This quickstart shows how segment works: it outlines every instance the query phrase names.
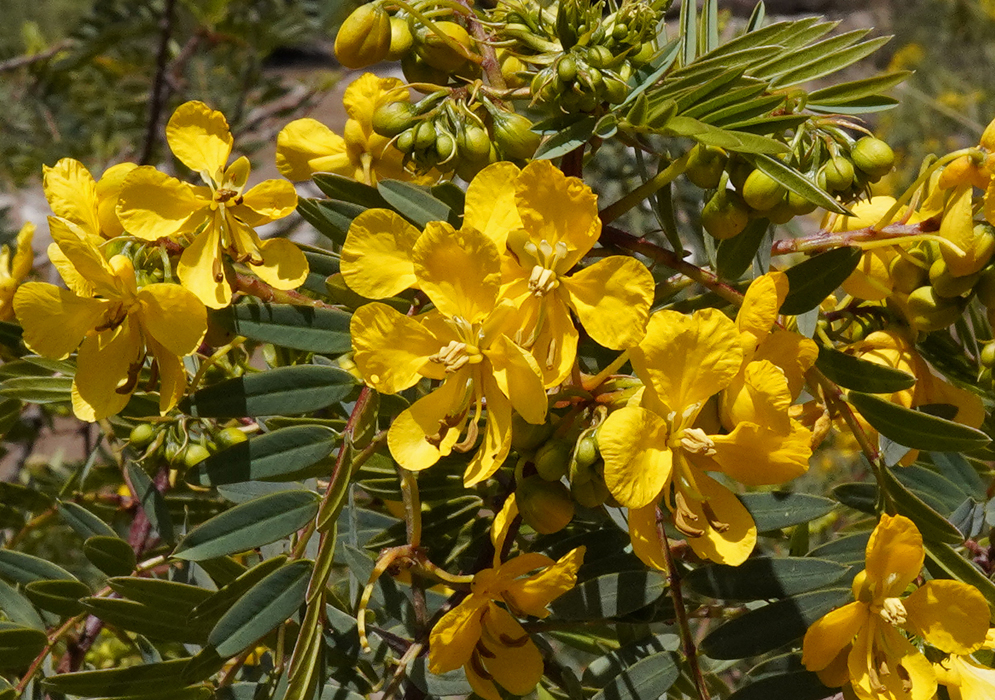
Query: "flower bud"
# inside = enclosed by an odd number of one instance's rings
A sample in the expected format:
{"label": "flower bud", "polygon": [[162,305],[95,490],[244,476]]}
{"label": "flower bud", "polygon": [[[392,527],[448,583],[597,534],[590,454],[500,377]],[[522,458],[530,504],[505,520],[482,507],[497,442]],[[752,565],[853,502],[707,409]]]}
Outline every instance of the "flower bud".
{"label": "flower bud", "polygon": [[971,290],[980,277],[980,272],[955,278],[950,272],[944,258],[940,257],[931,264],[928,275],[931,284],[937,295],[946,298],[952,298],[957,297]]}
{"label": "flower bud", "polygon": [[155,428],[151,424],[145,423],[141,423],[132,429],[129,436],[129,445],[136,450],[143,448],[150,444],[154,438],[155,434]]}
{"label": "flower bud", "polygon": [[524,522],[541,534],[550,534],[560,531],[569,524],[574,515],[574,504],[566,487],[559,481],[547,481],[538,476],[533,475],[522,480],[518,485],[516,491],[516,502]]}
{"label": "flower bud", "polygon": [[[898,255],[892,260],[889,271],[895,291],[908,294],[929,282],[929,268],[918,265],[903,255]],[[919,248],[915,248],[907,252],[907,255],[926,264],[928,258],[927,253]]]}
{"label": "flower bud", "polygon": [[576,61],[572,55],[568,54],[561,57],[556,64],[556,71],[557,75],[562,82],[569,84],[574,80],[577,74],[577,66]]}
{"label": "flower bud", "polygon": [[435,144],[436,138],[436,131],[432,122],[428,119],[425,119],[415,127],[414,142],[414,146],[415,150],[422,151],[431,147]]}
{"label": "flower bud", "polygon": [[571,481],[571,493],[575,501],[581,505],[588,508],[597,508],[607,501],[610,496],[610,493],[605,484],[601,476],[595,472],[588,481]]}
{"label": "flower bud", "polygon": [[457,142],[461,156],[465,157],[471,161],[486,161],[490,154],[491,142],[486,130],[475,124],[471,123],[466,125],[462,132],[457,135]]}
{"label": "flower bud", "polygon": [[749,212],[739,195],[729,190],[721,189],[714,194],[704,206],[701,216],[702,225],[707,232],[718,240],[724,240],[732,238],[742,232],[749,222]]}
{"label": "flower bud", "polygon": [[243,442],[245,442],[249,439],[243,431],[236,427],[229,427],[220,431],[214,436],[214,440],[220,449],[226,449]]}
{"label": "flower bud", "polygon": [[721,148],[697,144],[693,148],[689,157],[685,171],[686,178],[701,189],[715,189],[719,183],[728,159],[725,151]]}
{"label": "flower bud", "polygon": [[940,330],[953,324],[960,316],[964,308],[964,299],[946,299],[938,296],[932,286],[925,286],[917,289],[909,295],[906,303],[909,323],[916,329],[922,331],[931,331]]}
{"label": "flower bud", "polygon": [[407,82],[412,83],[426,83],[434,85],[444,86],[449,83],[449,73],[444,70],[440,70],[428,64],[416,52],[410,52],[401,59],[402,72]]}
{"label": "flower bud", "polygon": [[781,184],[760,170],[754,170],[746,180],[741,191],[742,196],[747,205],[756,210],[761,211],[769,210],[782,201],[786,190]]}
{"label": "flower bud", "polygon": [[596,442],[593,436],[587,435],[577,442],[574,458],[579,468],[584,469],[588,468],[596,462],[599,456]]}
{"label": "flower bud", "polygon": [[850,156],[854,166],[868,175],[873,183],[888,173],[893,167],[895,160],[894,152],[887,143],[874,137],[866,136],[855,143],[851,151]]}
{"label": "flower bud", "polygon": [[343,66],[352,69],[359,69],[382,61],[387,57],[391,44],[391,26],[390,17],[381,5],[374,4],[366,4],[359,7],[347,17],[341,26],[335,40],[334,47],[336,57]]}
{"label": "flower bud", "polygon": [[822,172],[825,174],[826,188],[831,192],[841,192],[847,190],[852,186],[855,174],[853,164],[847,159],[841,156],[834,156],[826,163]]}
{"label": "flower bud", "polygon": [[532,131],[532,122],[526,117],[517,113],[500,110],[494,110],[492,114],[493,120],[493,133],[496,144],[505,157],[517,159],[528,159],[532,157],[539,145],[541,139],[540,135]]}
{"label": "flower bud", "polygon": [[808,214],[815,210],[817,205],[809,201],[804,197],[789,190],[786,197],[786,202],[791,209],[794,215],[799,216]]}
{"label": "flower bud", "polygon": [[[429,65],[437,69],[445,71],[454,71],[462,66],[467,60],[465,54],[454,49],[433,32],[425,29],[423,33],[419,32],[420,41],[417,50],[422,59]],[[454,22],[443,21],[435,23],[436,27],[450,38],[464,47],[471,47],[471,37],[465,28]]]}
{"label": "flower bud", "polygon": [[188,469],[193,467],[210,457],[210,452],[202,445],[193,443],[188,445],[186,449],[183,453],[183,465]]}
{"label": "flower bud", "polygon": [[535,457],[535,467],[540,476],[547,481],[557,481],[567,474],[571,459],[571,445],[559,440],[553,440],[548,442],[539,449]]}
{"label": "flower bud", "polygon": [[392,61],[399,61],[412,50],[413,42],[413,36],[409,24],[407,20],[399,17],[391,17],[390,21],[391,27],[391,38],[388,52],[385,60]]}
{"label": "flower bud", "polygon": [[975,287],[978,300],[988,309],[995,308],[995,266],[990,266],[983,271]]}
{"label": "flower bud", "polygon": [[527,422],[517,412],[512,415],[512,448],[519,453],[531,453],[545,443],[552,431],[553,426],[548,423],[537,425]]}
{"label": "flower bud", "polygon": [[989,368],[995,366],[995,340],[986,344],[983,348],[980,354],[980,361],[982,366]]}
{"label": "flower bud", "polygon": [[372,127],[375,132],[385,137],[392,138],[412,126],[417,115],[417,108],[408,101],[397,101],[395,102],[385,102],[375,109],[372,116]]}

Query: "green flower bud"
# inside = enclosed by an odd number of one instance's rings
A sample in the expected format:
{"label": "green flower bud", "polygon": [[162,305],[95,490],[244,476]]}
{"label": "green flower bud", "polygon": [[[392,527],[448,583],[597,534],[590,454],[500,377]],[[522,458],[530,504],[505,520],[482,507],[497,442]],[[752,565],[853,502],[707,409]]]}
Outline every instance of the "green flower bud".
{"label": "green flower bud", "polygon": [[599,456],[596,442],[593,436],[587,435],[580,440],[576,446],[574,458],[579,468],[584,469],[588,468],[598,460]]}
{"label": "green flower bud", "polygon": [[983,270],[979,279],[975,287],[978,299],[986,308],[990,309],[995,308],[995,266],[990,266]]}
{"label": "green flower bud", "polygon": [[538,425],[532,424],[524,420],[517,412],[512,415],[512,448],[519,453],[530,453],[546,443],[554,427],[549,423]]}
{"label": "green flower bud", "polygon": [[532,131],[532,122],[525,116],[512,112],[507,112],[499,109],[492,112],[494,141],[499,149],[506,157],[517,159],[528,159],[533,156],[541,140],[540,135]]}
{"label": "green flower bud", "polygon": [[913,291],[907,299],[908,319],[911,325],[919,331],[931,331],[940,330],[953,324],[961,315],[966,303],[964,299],[949,299],[938,296],[932,286],[924,286]]}
{"label": "green flower bud", "polygon": [[577,66],[576,61],[572,55],[568,54],[561,57],[556,64],[556,69],[557,75],[562,82],[568,84],[574,80],[577,74]]}
{"label": "green flower bud", "polygon": [[955,277],[950,273],[945,258],[941,257],[933,262],[929,269],[929,280],[937,295],[946,298],[952,298],[957,297],[971,290],[980,277],[981,272],[959,277]]}
{"label": "green flower bud", "polygon": [[414,38],[407,20],[399,17],[391,17],[390,21],[391,27],[391,37],[389,49],[385,60],[392,61],[399,61],[412,50]]}
{"label": "green flower bud", "polygon": [[450,76],[448,71],[438,69],[428,64],[415,52],[410,52],[401,59],[402,72],[407,82],[412,83],[425,83],[443,86],[448,85]]}
{"label": "green flower bud", "polygon": [[720,189],[711,197],[702,210],[701,219],[704,229],[717,240],[724,240],[734,237],[743,231],[749,222],[749,211],[737,193],[724,189]]}
{"label": "green flower bud", "polygon": [[383,136],[391,138],[399,134],[412,126],[417,116],[417,108],[409,102],[405,101],[385,102],[375,109],[372,116],[372,126],[374,131]]}
{"label": "green flower bud", "polygon": [[145,447],[151,443],[155,436],[155,430],[154,426],[148,423],[143,423],[134,427],[131,431],[129,437],[129,443],[131,447],[137,450]]}
{"label": "green flower bud", "polygon": [[825,165],[823,169],[825,176],[826,188],[831,192],[842,192],[850,188],[854,180],[854,168],[852,163],[847,159],[841,156],[833,156]]}
{"label": "green flower bud", "polygon": [[425,119],[415,127],[414,142],[414,148],[418,151],[422,151],[434,146],[436,139],[436,131],[434,125],[429,119]]}
{"label": "green flower bud", "polygon": [[790,191],[789,191],[786,198],[786,202],[796,217],[810,213],[815,210],[817,205],[809,201],[802,196]]}
{"label": "green flower bud", "polygon": [[587,61],[589,65],[595,68],[604,68],[610,66],[614,59],[612,52],[606,47],[602,45],[596,45],[588,48],[587,53]]}
{"label": "green flower bud", "polygon": [[995,341],[985,344],[980,354],[980,361],[982,366],[989,368],[995,366]]}
{"label": "green flower bud", "polygon": [[533,475],[524,479],[516,488],[516,502],[524,522],[541,534],[550,534],[560,531],[569,524],[574,515],[574,504],[566,487],[558,481],[547,481],[538,476]]}
{"label": "green flower bud", "polygon": [[692,149],[685,171],[686,178],[701,189],[714,189],[718,186],[728,159],[726,152],[721,148],[696,144]]}
{"label": "green flower bud", "polygon": [[391,26],[390,17],[380,4],[366,4],[359,7],[347,17],[341,26],[335,40],[334,49],[337,58],[342,65],[351,69],[359,69],[382,61],[387,57],[391,44]]}
{"label": "green flower bud", "polygon": [[214,436],[214,440],[220,449],[226,449],[248,440],[247,435],[243,431],[236,427],[229,427],[220,431]]}
{"label": "green flower bud", "polygon": [[571,492],[575,501],[581,505],[588,508],[597,508],[606,502],[610,496],[610,494],[601,476],[595,472],[589,480],[581,482],[577,481],[571,481]]}
{"label": "green flower bud", "polygon": [[[929,268],[920,266],[900,254],[894,258],[890,264],[889,273],[896,291],[907,294],[928,283],[929,279]],[[916,248],[908,251],[908,255],[927,264],[927,254],[923,250]]]}
{"label": "green flower bud", "polygon": [[786,190],[782,185],[762,171],[754,170],[746,180],[741,191],[742,196],[747,205],[758,211],[766,211],[772,208],[783,200]]}
{"label": "green flower bud", "polygon": [[410,128],[400,134],[400,135],[395,143],[396,147],[403,153],[410,153],[414,150],[416,128]]}
{"label": "green flower bud", "polygon": [[535,456],[535,467],[540,476],[547,481],[557,481],[567,474],[570,467],[572,446],[560,440],[553,440],[548,442],[539,449]]}
{"label": "green flower bud", "polygon": [[183,455],[183,465],[188,469],[193,467],[210,457],[210,453],[203,445],[197,444],[189,444]]}
{"label": "green flower bud", "polygon": [[[425,62],[434,68],[445,71],[454,71],[463,66],[467,59],[464,54],[453,49],[432,31],[426,29],[419,33],[419,43],[416,50]],[[437,28],[456,42],[464,47],[470,47],[472,43],[471,37],[465,28],[454,22],[442,21],[434,23]]]}
{"label": "green flower bud", "polygon": [[629,94],[629,86],[621,80],[611,76],[604,76],[604,93],[607,101],[613,104],[620,104],[625,101]]}
{"label": "green flower bud", "polygon": [[460,155],[472,161],[486,161],[490,154],[491,142],[486,130],[475,124],[471,123],[466,125],[462,132],[457,135],[457,142],[459,149]]}
{"label": "green flower bud", "polygon": [[875,182],[892,170],[895,160],[895,154],[887,143],[874,137],[866,136],[857,141],[851,150],[850,156],[853,163],[857,168],[867,174],[871,181]]}
{"label": "green flower bud", "polygon": [[440,163],[448,162],[454,155],[456,151],[456,141],[450,134],[443,132],[437,135],[435,145],[435,149],[439,156]]}
{"label": "green flower bud", "polygon": [[750,163],[737,157],[729,159],[726,169],[729,176],[729,181],[737,191],[741,192],[749,175],[753,172],[754,168]]}

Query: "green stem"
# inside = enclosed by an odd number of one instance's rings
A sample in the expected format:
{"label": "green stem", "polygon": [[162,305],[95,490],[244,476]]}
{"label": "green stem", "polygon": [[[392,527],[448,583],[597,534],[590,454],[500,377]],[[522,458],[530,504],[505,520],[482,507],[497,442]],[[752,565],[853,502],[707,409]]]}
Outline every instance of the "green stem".
{"label": "green stem", "polygon": [[631,192],[602,210],[599,214],[603,224],[609,224],[667,185],[684,172],[691,153],[690,149],[687,153]]}

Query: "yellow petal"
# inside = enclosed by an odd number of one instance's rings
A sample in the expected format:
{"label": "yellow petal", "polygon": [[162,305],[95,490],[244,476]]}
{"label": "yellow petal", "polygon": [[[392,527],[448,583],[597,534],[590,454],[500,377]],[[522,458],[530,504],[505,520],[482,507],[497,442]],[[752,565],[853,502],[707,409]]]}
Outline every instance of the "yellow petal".
{"label": "yellow petal", "polygon": [[722,402],[723,424],[727,429],[731,429],[742,421],[748,421],[765,427],[779,434],[785,434],[790,430],[788,412],[792,399],[784,372],[769,360],[749,362],[731,383],[724,393]]}
{"label": "yellow petal", "polygon": [[605,463],[604,476],[607,487],[614,497],[625,507],[636,509],[656,503],[670,480],[672,469],[672,454],[667,445],[667,425],[658,415],[643,408],[624,407],[609,415],[598,431],[598,442],[600,451]]}
{"label": "yellow petal", "polygon": [[492,545],[494,551],[493,562],[494,567],[500,566],[500,560],[504,545],[512,523],[519,513],[515,492],[512,492],[505,500],[499,512],[495,514],[490,533]]}
{"label": "yellow petal", "polygon": [[487,416],[482,443],[467,465],[464,475],[464,486],[469,488],[489,478],[502,464],[510,451],[512,424],[512,411],[511,404],[502,392],[492,377],[485,375],[483,379],[483,389],[487,404]]}
{"label": "yellow petal", "polygon": [[123,227],[117,215],[116,210],[119,195],[125,179],[138,166],[134,163],[124,162],[112,166],[105,170],[96,186],[96,192],[98,203],[97,213],[102,235],[107,238],[115,237],[123,233]]}
{"label": "yellow petal", "polygon": [[297,206],[298,198],[293,185],[288,182],[274,179],[261,182],[242,195],[242,203],[232,208],[232,213],[251,227],[257,227],[285,217],[293,213]]}
{"label": "yellow petal", "polygon": [[307,277],[309,269],[307,260],[303,252],[292,241],[282,238],[272,238],[262,242],[259,248],[263,261],[261,265],[250,264],[250,271],[273,288],[281,290],[295,289],[301,285]]}
{"label": "yellow petal", "polygon": [[[63,279],[76,290],[92,289],[94,293],[109,298],[121,298],[127,294],[119,279],[102,254],[93,244],[91,238],[85,235],[82,229],[68,221],[54,217],[49,217],[49,227],[51,236],[65,257],[65,262],[61,261],[57,266],[60,272],[67,272]],[[77,280],[76,275],[82,278]]]}
{"label": "yellow petal", "polygon": [[77,360],[77,370],[74,380],[74,413],[83,420],[96,421],[118,413],[128,402],[135,387],[134,381],[129,381],[129,377],[134,377],[145,357],[140,332],[130,317],[126,318],[117,328],[89,336],[81,344]]}
{"label": "yellow petal", "polygon": [[922,537],[913,522],[904,516],[883,514],[878,524],[870,536],[866,549],[866,568],[868,580],[872,585],[876,599],[898,596],[920,574],[925,557]]}
{"label": "yellow petal", "polygon": [[516,181],[521,171],[515,164],[505,161],[488,165],[474,177],[467,188],[465,200],[464,226],[478,230],[494,242],[499,251],[504,252],[509,231],[523,227],[515,202]]}
{"label": "yellow petal", "polygon": [[32,242],[36,227],[32,222],[25,222],[17,234],[16,250],[11,261],[10,268],[10,274],[13,279],[20,281],[24,279],[31,271],[33,264],[33,253]]}
{"label": "yellow petal", "polygon": [[789,392],[793,400],[797,398],[805,382],[805,373],[814,365],[818,355],[818,347],[815,342],[794,332],[778,329],[763,340],[752,358],[757,361],[768,360],[782,370],[788,382]]}
{"label": "yellow petal", "polygon": [[352,222],[341,252],[340,270],[347,285],[359,295],[372,299],[389,298],[417,283],[412,255],[415,244],[422,232],[395,213],[385,209],[368,209],[357,216]]}
{"label": "yellow petal", "polygon": [[184,287],[191,291],[209,308],[224,308],[230,303],[232,295],[221,258],[220,243],[220,231],[215,222],[210,222],[207,226],[182,253],[177,268],[177,273]]}
{"label": "yellow petal", "polygon": [[97,214],[97,200],[96,183],[91,174],[80,162],[70,158],[62,158],[53,167],[43,166],[43,186],[46,198],[55,215],[68,220],[82,228],[88,235],[100,236],[100,225]]}
{"label": "yellow petal", "polygon": [[969,656],[955,656],[948,657],[945,663],[950,667],[948,671],[943,670],[938,666],[934,666],[940,683],[946,684],[951,700],[989,700],[995,696],[995,669],[983,666]]}
{"label": "yellow petal", "polygon": [[421,371],[428,362],[428,358],[440,351],[444,344],[417,320],[403,315],[385,304],[374,302],[358,308],[351,319],[350,328],[354,351],[354,362],[367,383],[381,393],[394,394],[415,384],[422,376]]}
{"label": "yellow petal", "polygon": [[483,620],[484,631],[480,641],[494,657],[481,655],[485,668],[495,682],[513,694],[520,696],[532,692],[541,679],[543,672],[543,660],[539,651],[519,622],[503,609],[492,604],[487,607]]}
{"label": "yellow petal", "polygon": [[561,289],[569,304],[580,320],[581,324],[594,341],[606,347],[617,350],[634,346],[643,338],[654,294],[655,284],[650,272],[642,263],[634,258],[623,256],[612,256],[601,260],[569,277],[560,278]]}
{"label": "yellow petal", "polygon": [[547,400],[539,368],[534,358],[505,336],[499,336],[484,353],[490,362],[498,389],[509,398],[513,407],[528,423],[539,424],[545,422],[547,410]]}
{"label": "yellow petal", "polygon": [[347,155],[345,141],[323,124],[313,119],[305,118],[292,121],[280,131],[277,141],[276,162],[278,170],[284,177],[296,182],[308,180],[316,172],[330,172],[350,178],[355,170]]}
{"label": "yellow petal", "polygon": [[705,498],[712,513],[717,520],[724,527],[718,527],[712,523],[701,502],[687,497],[686,502],[693,514],[697,516],[697,525],[704,530],[704,535],[697,537],[688,537],[688,543],[698,556],[715,562],[732,566],[737,566],[745,561],[752,552],[756,544],[757,532],[753,518],[736,496],[724,486],[702,473],[695,473],[695,480],[699,490]]}
{"label": "yellow petal", "polygon": [[478,652],[464,667],[467,680],[474,694],[485,700],[505,700],[493,680],[493,676],[487,671],[482,662]]}
{"label": "yellow petal", "polygon": [[916,386],[914,405],[918,405],[935,403],[953,405],[957,410],[952,420],[976,428],[980,428],[985,418],[985,411],[980,397],[974,393],[956,386],[945,381],[940,377],[932,374],[925,366],[917,376],[919,380]]}
{"label": "yellow petal", "polygon": [[575,586],[578,570],[583,563],[586,547],[579,547],[570,551],[553,564],[546,567],[538,573],[527,578],[513,580],[504,588],[503,597],[517,614],[525,614],[541,618],[549,616],[548,605]]}
{"label": "yellow petal", "polygon": [[28,348],[42,356],[54,359],[64,359],[77,348],[87,333],[102,323],[113,302],[105,300],[78,297],[70,291],[41,282],[30,282],[20,286],[15,294],[13,304],[16,315],[23,329],[23,339]]}
{"label": "yellow petal", "polygon": [[736,317],[737,328],[742,333],[750,333],[755,339],[755,343],[766,337],[776,321],[780,307],[787,295],[788,289],[788,277],[782,272],[770,272],[755,279],[745,293],[742,305]]}
{"label": "yellow petal", "polygon": [[960,654],[969,654],[980,648],[985,641],[989,626],[989,608],[983,595],[973,586],[953,580],[933,580],[927,582],[904,600],[909,625],[934,646],[947,653]]}
{"label": "yellow petal", "polygon": [[77,295],[83,297],[91,297],[95,295],[93,287],[77,270],[55,242],[49,244],[47,252],[49,260],[56,269],[68,288]]}
{"label": "yellow petal", "polygon": [[160,385],[160,395],[159,406],[161,415],[167,414],[183,397],[186,391],[187,383],[187,374],[182,359],[168,350],[150,337],[146,337],[146,344],[149,351],[153,354],[158,366]]}
{"label": "yellow petal", "polygon": [[426,469],[451,452],[453,445],[458,441],[464,420],[454,420],[458,425],[452,426],[450,420],[452,411],[462,397],[467,375],[461,372],[451,376],[436,390],[420,399],[398,416],[392,423],[388,433],[388,446],[393,457],[404,468],[415,471]]}
{"label": "yellow petal", "polygon": [[458,605],[447,613],[435,624],[430,633],[429,670],[435,674],[442,674],[458,668],[467,662],[481,634],[480,617],[489,601],[485,598],[471,594]]}
{"label": "yellow petal", "polygon": [[516,201],[518,212],[524,227],[535,245],[544,240],[554,247],[561,241],[566,245],[568,254],[556,271],[564,272],[574,266],[592,247],[600,235],[601,223],[598,217],[597,198],[588,186],[578,178],[566,176],[548,160],[535,160],[523,169],[517,180]]}
{"label": "yellow petal", "polygon": [[890,262],[898,253],[892,248],[870,250],[864,252],[858,265],[842,285],[843,290],[848,294],[858,298],[870,301],[877,301],[885,299],[893,291],[894,283],[890,274]]}
{"label": "yellow petal", "polygon": [[166,138],[171,151],[182,163],[195,172],[206,171],[209,177],[218,177],[224,170],[231,152],[233,143],[228,124],[223,114],[198,101],[191,101],[183,104],[174,112],[166,127]]}
{"label": "yellow petal", "polygon": [[146,332],[173,355],[184,356],[191,354],[197,349],[203,339],[207,329],[207,312],[202,302],[190,291],[177,284],[158,283],[144,286],[137,294],[141,304],[140,317],[141,323]]}
{"label": "yellow petal", "polygon": [[[849,658],[848,663],[853,690],[861,700],[931,700],[936,692],[937,682],[932,666],[918,650],[892,626],[881,620],[876,620],[871,624],[864,626],[858,634]],[[873,661],[877,666],[872,669],[868,661]],[[882,662],[889,673],[882,672]],[[910,692],[906,690],[906,686],[911,686]]]}
{"label": "yellow petal", "polygon": [[710,436],[714,444],[715,453],[712,458],[722,471],[737,481],[747,485],[760,485],[781,484],[791,480],[806,472],[811,454],[811,431],[791,419],[788,434],[778,433],[765,426],[747,422],[740,423],[731,434]]}
{"label": "yellow petal", "polygon": [[420,288],[426,293],[440,312],[450,317],[460,317],[471,324],[480,322],[488,316],[495,307],[500,286],[500,262],[497,247],[481,233],[473,230],[456,231],[446,222],[430,222],[414,246],[412,257]]}
{"label": "yellow petal", "polygon": [[852,602],[828,613],[819,619],[808,628],[803,641],[802,664],[810,671],[819,671],[829,666],[852,641],[867,620],[868,608],[864,603]]}
{"label": "yellow petal", "polygon": [[[973,187],[969,182],[957,187],[949,200],[943,213],[939,235],[955,244],[964,254],[960,255],[943,245],[939,248],[951,274],[956,277],[968,275],[978,271],[986,264],[991,256],[991,247],[982,250],[979,245],[985,237],[975,237],[972,206]],[[986,205],[990,198],[985,197]]]}
{"label": "yellow petal", "polygon": [[382,78],[368,71],[352,82],[346,89],[343,95],[343,105],[350,118],[361,125],[365,136],[369,137],[372,133],[372,116],[377,106],[386,101],[407,101],[409,97],[406,89],[397,89],[403,87],[402,81],[394,77]]}
{"label": "yellow petal", "polygon": [[664,572],[668,571],[667,561],[659,531],[658,512],[657,504],[655,502],[641,508],[628,510],[628,529],[634,553],[645,564],[650,567]]}
{"label": "yellow petal", "polygon": [[[530,350],[538,365],[543,376],[544,386],[548,388],[558,386],[571,374],[575,361],[579,334],[570,315],[569,308],[556,296],[550,296],[540,300],[530,295],[527,301],[522,303],[522,309],[533,305],[538,315],[537,322],[542,323],[541,329]],[[545,309],[544,315],[538,312],[540,306]],[[525,335],[531,335],[531,328]]]}
{"label": "yellow petal", "polygon": [[211,195],[208,189],[194,187],[158,171],[150,166],[140,166],[129,173],[122,184],[117,205],[117,214],[121,224],[128,233],[143,239],[152,241],[160,238],[193,231],[204,222],[210,214]]}
{"label": "yellow petal", "polygon": [[659,311],[650,318],[645,337],[638,347],[630,350],[632,363],[640,377],[647,383],[651,382],[658,395],[670,407],[681,414],[686,408],[703,402],[726,387],[739,371],[743,357],[740,336],[733,322],[716,309],[706,309],[689,316],[673,311]]}

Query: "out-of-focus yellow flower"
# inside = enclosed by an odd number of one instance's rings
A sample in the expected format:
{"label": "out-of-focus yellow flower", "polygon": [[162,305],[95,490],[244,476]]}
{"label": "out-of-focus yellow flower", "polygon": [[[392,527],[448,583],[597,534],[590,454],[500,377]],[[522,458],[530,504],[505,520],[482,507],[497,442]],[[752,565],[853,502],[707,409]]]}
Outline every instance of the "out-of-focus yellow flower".
{"label": "out-of-focus yellow flower", "polygon": [[13,298],[18,287],[31,271],[33,260],[32,240],[35,229],[34,223],[27,222],[21,228],[18,234],[15,252],[12,255],[7,245],[0,247],[0,321],[8,321],[14,318]]}
{"label": "out-of-focus yellow flower", "polygon": [[866,568],[854,579],[852,587],[855,601],[829,613],[814,623],[804,636],[802,661],[808,670],[816,672],[827,686],[836,688],[849,682],[855,695],[862,700],[930,700],[936,691],[938,680],[931,664],[899,629],[907,630],[948,654],[968,654],[980,648],[988,631],[989,611],[985,598],[974,587],[953,580],[931,580],[904,599],[900,597],[919,575],[924,561],[923,539],[912,521],[902,516],[883,515],[868,542],[866,550]]}
{"label": "out-of-focus yellow flower", "polygon": [[[630,351],[632,365],[645,385],[640,404],[627,406],[612,413],[599,428],[598,443],[605,462],[605,482],[614,497],[629,510],[629,529],[635,553],[650,566],[666,569],[657,521],[657,505],[662,497],[674,514],[674,523],[700,557],[735,566],[748,557],[756,542],[755,521],[733,493],[705,472],[721,472],[747,485],[781,484],[805,472],[811,452],[809,430],[794,424],[784,433],[751,421],[740,421],[729,434],[707,434],[697,421],[708,400],[729,386],[744,366],[743,335],[734,323],[717,310],[708,309],[689,315],[664,310],[651,316],[644,341]],[[768,360],[748,365],[743,380],[758,416],[775,415],[792,402],[784,373]]]}
{"label": "out-of-focus yellow flower", "polygon": [[243,156],[226,168],[233,142],[228,125],[223,115],[200,102],[187,102],[179,107],[169,121],[166,131],[167,141],[173,153],[186,166],[199,174],[206,186],[193,186],[162,173],[149,165],[136,168],[124,178],[116,213],[128,233],[149,241],[191,233],[195,238],[181,256],[177,271],[183,285],[210,307],[221,308],[230,304],[232,294],[221,255],[228,254],[237,262],[247,264],[255,275],[274,288],[283,290],[297,288],[306,278],[308,267],[303,253],[290,241],[280,238],[261,241],[253,228],[290,215],[296,207],[297,195],[291,183],[269,179],[244,192],[250,170],[249,160]]}
{"label": "out-of-focus yellow flower", "polygon": [[[388,434],[388,447],[400,466],[413,470],[426,469],[454,449],[468,451],[476,442],[479,422],[485,405],[487,413],[484,441],[467,466],[464,481],[468,487],[488,478],[501,464],[510,450],[512,407],[529,422],[537,424],[545,421],[547,402],[539,369],[534,359],[505,335],[509,322],[514,322],[514,308],[510,301],[499,302],[500,262],[498,251],[491,240],[473,228],[456,231],[445,222],[430,222],[412,249],[410,258],[416,283],[434,304],[435,309],[412,319],[377,301],[358,308],[351,323],[355,362],[368,385],[384,393],[397,393],[426,378],[443,381],[441,386],[406,409],[393,421]],[[365,264],[375,268],[380,260],[370,255]],[[468,430],[466,439],[458,443],[463,430]]]}
{"label": "out-of-focus yellow flower", "polygon": [[78,347],[77,368],[72,387],[73,412],[82,420],[95,421],[117,413],[126,405],[137,385],[147,354],[151,353],[161,382],[160,411],[165,415],[184,394],[187,380],[181,357],[195,352],[206,332],[206,309],[191,292],[176,284],[154,284],[137,289],[133,265],[127,257],[118,254],[107,261],[90,239],[74,223],[51,216],[49,222],[53,238],[78,278],[85,280],[93,294],[83,295],[45,283],[29,282],[20,287],[14,297],[14,310],[24,330],[23,341],[34,352],[53,359],[64,359]]}
{"label": "out-of-focus yellow flower", "polygon": [[137,166],[132,163],[121,163],[110,167],[104,172],[99,181],[95,181],[93,177],[83,164],[71,158],[63,158],[52,167],[44,166],[43,171],[43,187],[45,195],[54,214],[75,224],[87,235],[100,239],[112,238],[122,233],[123,228],[116,214],[116,205],[124,179]]}
{"label": "out-of-focus yellow flower", "polygon": [[[938,682],[946,687],[950,700],[989,700],[995,697],[995,669],[982,665],[969,655],[963,654],[953,654],[933,666]],[[995,629],[990,629],[983,647],[989,649],[995,649]]]}
{"label": "out-of-focus yellow flower", "polygon": [[[470,595],[440,619],[431,632],[428,665],[431,673],[442,674],[462,666],[473,691],[487,700],[503,700],[496,684],[515,695],[526,695],[535,689],[543,674],[543,659],[538,649],[515,617],[531,616],[545,618],[548,614],[547,605],[575,586],[577,572],[583,560],[585,547],[572,550],[557,561],[537,553],[522,554],[497,567],[483,570],[474,576]],[[525,574],[538,569],[538,573],[522,578]],[[498,600],[508,606],[508,610],[498,605]]]}
{"label": "out-of-focus yellow flower", "polygon": [[386,102],[409,101],[409,95],[398,78],[381,78],[372,73],[365,73],[346,89],[343,99],[345,109],[350,118],[346,122],[343,137],[336,134],[323,124],[311,118],[298,119],[288,124],[278,135],[276,161],[279,172],[292,181],[307,181],[317,172],[329,172],[372,185],[383,179],[430,182],[438,178],[430,175],[414,175],[403,166],[403,154],[390,143],[391,139],[373,132],[372,122],[373,114],[377,107]]}

